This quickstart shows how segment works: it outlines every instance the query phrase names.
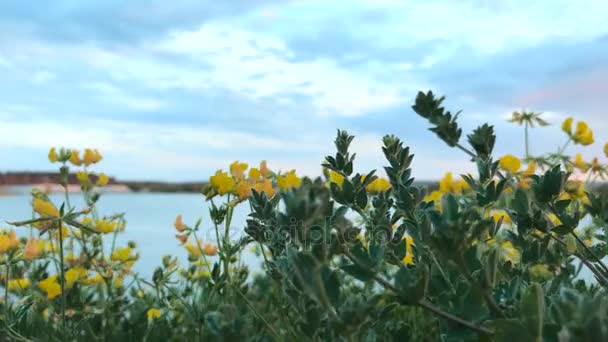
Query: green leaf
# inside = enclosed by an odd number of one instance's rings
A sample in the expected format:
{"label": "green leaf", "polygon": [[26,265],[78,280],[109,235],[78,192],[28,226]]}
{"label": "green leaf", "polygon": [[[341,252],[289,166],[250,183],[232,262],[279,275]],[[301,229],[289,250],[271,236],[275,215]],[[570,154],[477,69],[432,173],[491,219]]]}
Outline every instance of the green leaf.
{"label": "green leaf", "polygon": [[425,268],[418,266],[419,267],[411,268],[401,267],[399,271],[395,274],[394,284],[399,292],[400,298],[404,299],[408,303],[416,303],[425,297],[429,278],[428,273]]}
{"label": "green leaf", "polygon": [[371,280],[375,274],[371,271],[363,268],[355,264],[350,264],[352,265],[344,265],[340,267],[343,271],[357,279],[363,282],[367,282]]}
{"label": "green leaf", "polygon": [[529,334],[526,328],[522,323],[515,319],[499,319],[492,322],[494,328],[495,334],[495,342],[522,342],[533,341],[533,337]]}
{"label": "green leaf", "polygon": [[532,283],[526,290],[522,297],[521,302],[522,319],[531,335],[539,342],[542,338],[545,306],[544,301],[544,293],[542,287],[537,283]]}

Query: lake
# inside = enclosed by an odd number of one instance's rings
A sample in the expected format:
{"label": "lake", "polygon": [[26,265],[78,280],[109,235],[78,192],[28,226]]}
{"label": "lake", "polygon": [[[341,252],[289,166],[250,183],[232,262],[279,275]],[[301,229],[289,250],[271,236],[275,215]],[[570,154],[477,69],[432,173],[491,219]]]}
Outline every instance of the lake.
{"label": "lake", "polygon": [[[179,257],[181,264],[185,266],[187,262],[187,253],[175,238],[174,222],[176,215],[182,214],[184,223],[193,226],[200,216],[203,220],[197,236],[205,241],[215,243],[215,232],[208,213],[208,203],[201,194],[179,193],[104,193],[96,206],[100,217],[125,212],[126,226],[125,231],[119,234],[117,246],[125,246],[129,240],[137,241],[137,250],[140,254],[140,258],[133,269],[146,277],[150,277],[155,267],[161,265],[163,256],[169,254]],[[27,192],[17,195],[0,197],[0,227],[6,227],[5,221],[30,220],[32,213],[30,205],[31,197]],[[235,209],[231,230],[231,235],[233,240],[238,238],[244,234],[244,226],[249,207],[244,204]],[[250,266],[252,271],[259,270],[261,261],[256,255],[246,249],[243,253],[243,262]],[[70,197],[71,203],[79,208],[84,208],[84,201],[80,193],[72,193]],[[60,194],[53,194],[49,197],[58,208],[65,198]],[[28,235],[29,228],[17,228],[18,235]]]}

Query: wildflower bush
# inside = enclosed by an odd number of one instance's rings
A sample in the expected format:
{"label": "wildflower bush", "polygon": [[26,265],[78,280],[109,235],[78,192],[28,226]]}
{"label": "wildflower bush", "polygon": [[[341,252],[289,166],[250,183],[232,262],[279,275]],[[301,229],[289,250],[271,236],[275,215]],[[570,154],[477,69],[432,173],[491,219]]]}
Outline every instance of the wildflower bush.
{"label": "wildflower bush", "polygon": [[[96,150],[50,149],[49,160],[58,165],[66,198],[60,203],[53,203],[45,193],[32,192],[32,219],[12,223],[0,235],[1,282],[3,289],[1,334],[4,340],[111,341],[133,340],[156,341],[380,341],[389,340],[438,341],[608,341],[608,268],[602,260],[607,252],[608,196],[592,192],[590,185],[606,176],[606,166],[596,159],[590,162],[566,152],[569,145],[588,146],[595,141],[589,125],[569,118],[561,125],[567,140],[555,153],[533,156],[529,149],[529,129],[549,124],[537,113],[515,112],[511,121],[524,126],[526,152],[522,159],[510,154],[496,158],[493,153],[496,137],[492,125],[481,125],[463,139],[456,115],[442,108],[443,99],[430,92],[418,94],[413,109],[443,142],[459,150],[476,165],[477,173],[455,177],[448,172],[435,190],[417,188],[411,175],[415,156],[400,138],[389,134],[382,139],[386,179],[375,170],[357,170],[356,157],[350,146],[354,137],[339,129],[335,141],[335,150],[323,161],[324,178],[299,178],[293,170],[283,174],[271,171],[263,160],[257,168],[237,161],[227,171],[217,170],[203,193],[211,209],[196,222],[187,222],[178,214],[174,223],[176,244],[183,245],[189,263],[180,265],[174,256],[165,256],[150,280],[140,277],[132,268],[140,257],[135,241],[120,246],[116,238],[125,228],[124,214],[104,214],[96,210],[109,177],[94,171],[103,156]],[[68,174],[76,168],[86,205],[82,208],[72,205],[67,188]],[[262,272],[254,275],[240,259],[244,249],[256,249],[262,263]],[[235,207],[246,206],[250,211],[246,222],[232,222]],[[210,227],[216,236],[212,241],[200,240],[200,231]],[[242,226],[241,239],[231,239],[231,225]],[[17,238],[15,230],[23,230],[25,238]]]}

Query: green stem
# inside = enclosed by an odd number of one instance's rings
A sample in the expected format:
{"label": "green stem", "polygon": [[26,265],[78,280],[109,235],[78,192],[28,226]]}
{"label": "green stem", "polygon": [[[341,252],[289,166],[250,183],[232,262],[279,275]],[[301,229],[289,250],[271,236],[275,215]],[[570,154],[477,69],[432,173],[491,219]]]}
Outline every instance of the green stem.
{"label": "green stem", "polygon": [[6,259],[6,269],[5,288],[4,300],[5,300],[4,306],[5,312],[5,322],[8,322],[9,312],[9,305],[8,288],[8,284],[10,277],[10,263],[8,257]]}
{"label": "green stem", "polygon": [[[468,328],[487,335],[493,335],[495,332],[472,322],[468,321],[450,313],[449,313],[429,302],[424,298],[419,300],[416,304],[421,307],[433,313],[437,316],[461,325]],[[399,296],[400,294],[398,290],[389,282],[378,275],[374,273],[374,280],[386,289],[387,289]],[[347,249],[344,252],[348,259],[359,266],[363,267],[353,255]]]}
{"label": "green stem", "polygon": [[59,233],[58,231],[59,239],[59,243],[60,253],[59,257],[60,261],[60,270],[61,278],[60,276],[61,298],[61,317],[63,329],[63,334],[66,330],[65,313],[66,300],[64,290],[65,292],[65,281],[64,276],[65,278],[64,265],[63,244],[62,223],[61,219],[58,221]]}
{"label": "green stem", "polygon": [[572,139],[570,136],[569,138],[566,142],[558,151],[558,155],[562,155],[562,154],[565,150],[572,140]]}
{"label": "green stem", "polygon": [[580,238],[573,230],[571,234],[576,240],[585,250],[588,254],[592,256],[595,260],[601,267],[601,270],[605,273],[604,276],[608,275],[608,268],[601,260],[598,255],[593,252]]}
{"label": "green stem", "polygon": [[526,160],[530,159],[529,158],[529,125],[527,121],[525,121],[525,152]]}

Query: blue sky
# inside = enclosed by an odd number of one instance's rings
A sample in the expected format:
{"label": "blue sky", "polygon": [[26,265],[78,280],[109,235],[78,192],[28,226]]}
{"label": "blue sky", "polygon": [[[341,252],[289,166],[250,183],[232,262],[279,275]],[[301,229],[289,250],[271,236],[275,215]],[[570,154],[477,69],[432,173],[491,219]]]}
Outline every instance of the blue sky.
{"label": "blue sky", "polygon": [[[359,155],[358,171],[381,167],[380,138],[388,132],[399,136],[415,151],[414,177],[433,180],[449,170],[459,173],[474,170],[464,156],[439,142],[410,108],[417,91],[430,89],[447,96],[446,105],[453,110],[462,109],[461,122],[466,132],[487,120],[498,130],[497,153],[523,152],[522,129],[505,122],[512,111],[524,108],[545,113],[546,119],[557,125],[568,115],[588,121],[595,130],[596,144],[582,151],[585,156],[599,155],[608,135],[606,96],[608,92],[608,3],[604,0],[481,1],[409,1],[401,0],[347,1],[304,0],[294,1],[250,0],[211,1],[179,0],[172,1],[60,0],[47,4],[11,0],[0,3],[0,170],[49,170],[46,154],[49,146],[99,147],[106,157],[99,169],[121,179],[200,180],[236,159],[254,163],[267,158],[270,168],[286,170],[296,168],[300,174],[319,175],[322,158],[333,151],[332,143],[336,128],[347,129],[357,136],[353,148]],[[553,149],[563,142],[563,135],[555,128],[534,131],[534,151]]]}

